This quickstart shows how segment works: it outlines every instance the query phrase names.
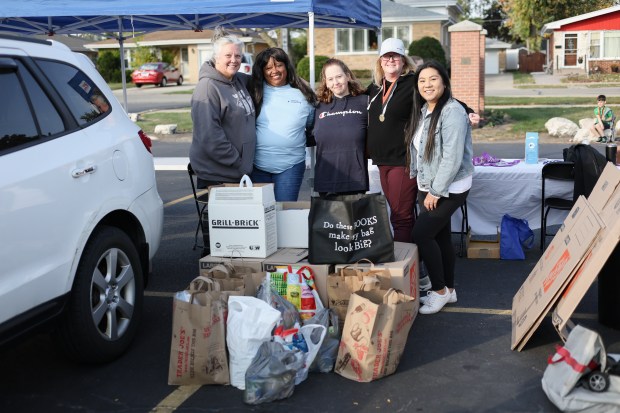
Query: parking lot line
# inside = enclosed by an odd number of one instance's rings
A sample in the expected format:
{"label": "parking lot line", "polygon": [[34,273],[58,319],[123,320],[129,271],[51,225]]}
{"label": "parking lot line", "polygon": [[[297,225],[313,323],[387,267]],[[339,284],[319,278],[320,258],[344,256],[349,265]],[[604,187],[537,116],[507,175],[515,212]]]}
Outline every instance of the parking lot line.
{"label": "parking lot line", "polygon": [[173,412],[190,397],[202,386],[200,385],[181,385],[175,390],[165,398],[155,407],[150,411],[153,413],[169,413]]}

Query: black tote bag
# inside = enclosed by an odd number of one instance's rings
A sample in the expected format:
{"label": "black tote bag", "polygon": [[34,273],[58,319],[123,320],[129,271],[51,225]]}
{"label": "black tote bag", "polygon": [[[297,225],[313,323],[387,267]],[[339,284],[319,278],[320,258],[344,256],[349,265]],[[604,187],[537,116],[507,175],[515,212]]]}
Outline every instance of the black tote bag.
{"label": "black tote bag", "polygon": [[362,259],[368,259],[375,263],[389,262],[394,261],[394,243],[387,211],[387,202],[384,195],[377,193],[370,194],[346,195],[331,195],[324,198],[318,197],[312,197],[309,215],[309,252],[308,261],[312,264],[349,264],[357,262]]}

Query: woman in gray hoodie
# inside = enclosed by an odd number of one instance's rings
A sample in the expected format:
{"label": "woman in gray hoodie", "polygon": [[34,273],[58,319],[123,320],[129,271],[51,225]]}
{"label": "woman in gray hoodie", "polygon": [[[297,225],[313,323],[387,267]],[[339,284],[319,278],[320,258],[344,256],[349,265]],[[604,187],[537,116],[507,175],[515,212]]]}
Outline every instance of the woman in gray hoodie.
{"label": "woman in gray hoodie", "polygon": [[250,77],[238,72],[241,62],[243,44],[236,36],[228,34],[218,27],[213,38],[213,58],[202,65],[199,75],[199,81],[194,91],[191,101],[191,113],[193,124],[193,136],[189,156],[191,165],[197,176],[197,188],[206,188],[212,185],[239,182],[242,176],[252,172],[256,141],[255,114],[254,106],[246,87]]}

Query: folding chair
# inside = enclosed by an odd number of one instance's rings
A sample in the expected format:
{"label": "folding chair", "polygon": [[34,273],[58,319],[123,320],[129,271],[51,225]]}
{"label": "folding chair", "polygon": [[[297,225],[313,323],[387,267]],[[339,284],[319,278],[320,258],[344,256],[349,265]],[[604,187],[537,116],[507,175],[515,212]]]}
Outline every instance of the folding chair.
{"label": "folding chair", "polygon": [[[193,247],[193,251],[198,247],[202,248],[204,253],[207,255],[210,247],[208,244],[208,228],[205,229],[203,223],[203,217],[206,217],[208,213],[208,190],[203,190],[198,193],[196,188],[197,184],[196,180],[197,178],[195,173],[190,163],[188,163],[187,168],[188,174],[189,176],[198,217],[198,222],[195,233],[195,242]],[[202,245],[198,243],[198,238],[199,230],[203,235],[203,243]],[[208,218],[204,221],[208,222]]]}
{"label": "folding chair", "polygon": [[547,231],[547,218],[548,214],[551,209],[564,210],[570,210],[574,204],[574,199],[565,199],[546,195],[546,180],[574,181],[574,173],[573,175],[574,166],[574,162],[554,162],[543,165],[542,174],[541,219],[541,235],[540,250],[544,250],[547,236],[554,236],[556,233],[550,234]]}
{"label": "folding chair", "polygon": [[466,256],[466,237],[469,230],[468,215],[467,204],[466,200],[460,208],[462,216],[461,223],[461,230],[457,233],[460,234],[460,246],[458,256],[462,257]]}
{"label": "folding chair", "polygon": [[604,130],[604,134],[607,140],[607,142],[614,142],[615,140],[615,135],[616,117],[614,114],[613,116],[610,123],[610,128]]}

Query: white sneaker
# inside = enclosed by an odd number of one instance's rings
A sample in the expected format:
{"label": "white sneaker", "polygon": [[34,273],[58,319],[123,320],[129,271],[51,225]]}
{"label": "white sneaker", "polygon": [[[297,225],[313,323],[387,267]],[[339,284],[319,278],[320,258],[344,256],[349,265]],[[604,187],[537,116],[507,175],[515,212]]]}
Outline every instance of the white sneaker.
{"label": "white sneaker", "polygon": [[[456,291],[457,290],[453,289],[450,294],[450,298],[447,303],[456,303],[457,301],[457,296]],[[430,291],[425,295],[421,295],[420,299],[420,303],[423,305],[427,303],[425,302],[429,299],[429,295]]]}
{"label": "white sneaker", "polygon": [[419,290],[423,292],[426,291],[430,290],[432,287],[432,285],[429,277],[427,276],[423,276],[425,277],[420,278],[419,283]]}
{"label": "white sneaker", "polygon": [[427,295],[427,299],[423,306],[419,308],[419,313],[424,314],[433,314],[438,312],[447,304],[450,299],[451,295],[449,291],[447,291],[442,295],[434,291],[429,291]]}

